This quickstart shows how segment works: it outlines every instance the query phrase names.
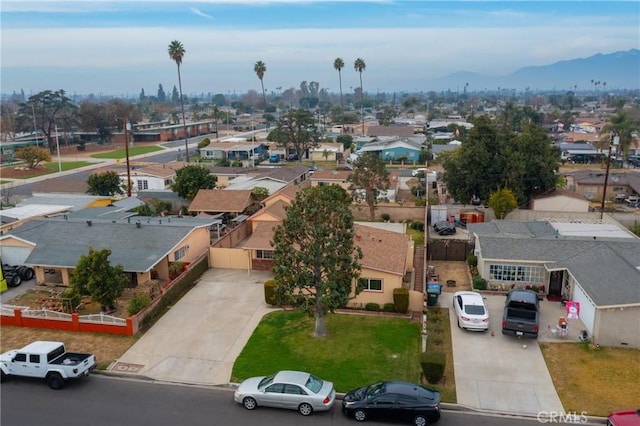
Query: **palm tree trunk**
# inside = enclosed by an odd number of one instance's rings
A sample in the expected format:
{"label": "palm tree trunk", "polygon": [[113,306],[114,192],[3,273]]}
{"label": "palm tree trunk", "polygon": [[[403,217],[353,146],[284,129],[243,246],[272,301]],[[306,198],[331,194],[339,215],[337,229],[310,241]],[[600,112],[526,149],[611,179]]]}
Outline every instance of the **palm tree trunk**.
{"label": "palm tree trunk", "polygon": [[362,71],[360,71],[359,76],[360,74],[360,78],[361,98],[361,106],[362,126],[362,133],[363,137],[365,135],[364,122],[364,106],[363,102],[364,98],[364,92],[362,84]]}
{"label": "palm tree trunk", "polygon": [[263,109],[266,113],[266,96],[264,88],[263,80],[261,79],[260,78],[262,91],[263,97]]}
{"label": "palm tree trunk", "polygon": [[180,93],[181,112],[182,112],[183,125],[185,136],[185,154],[186,162],[189,163],[188,140],[187,129],[186,124],[186,120],[184,106],[181,81],[180,65],[178,64],[179,89]]}
{"label": "palm tree trunk", "polygon": [[339,70],[339,78],[340,92],[341,112],[341,124],[342,128],[341,133],[345,133],[344,124],[344,112],[343,95],[341,77],[341,73]]}

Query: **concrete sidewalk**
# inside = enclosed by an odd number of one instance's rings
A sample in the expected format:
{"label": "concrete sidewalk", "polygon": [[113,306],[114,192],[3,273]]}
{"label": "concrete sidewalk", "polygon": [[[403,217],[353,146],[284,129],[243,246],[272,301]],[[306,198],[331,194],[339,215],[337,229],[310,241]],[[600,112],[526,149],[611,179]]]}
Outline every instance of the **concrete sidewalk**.
{"label": "concrete sidewalk", "polygon": [[263,283],[272,277],[271,272],[253,271],[249,276],[246,270],[209,269],[202,277],[200,282],[177,303],[119,359],[108,368],[110,372],[143,376],[162,381],[208,385],[229,385],[233,364],[263,316],[274,309],[265,304]]}
{"label": "concrete sidewalk", "polygon": [[452,307],[453,293],[443,293],[439,299],[440,305],[449,308],[453,348],[454,365],[457,397],[458,404],[472,408],[494,412],[535,415],[543,411],[564,411],[537,341],[538,340],[501,335],[501,324],[504,296],[500,295],[486,295],[485,299],[490,315],[490,327],[488,332],[477,332],[458,329],[455,312]]}

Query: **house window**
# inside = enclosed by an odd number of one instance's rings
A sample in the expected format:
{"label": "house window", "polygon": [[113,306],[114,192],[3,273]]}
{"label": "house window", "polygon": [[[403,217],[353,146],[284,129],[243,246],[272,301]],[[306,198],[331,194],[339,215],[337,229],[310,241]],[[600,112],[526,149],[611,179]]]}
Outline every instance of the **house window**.
{"label": "house window", "polygon": [[267,250],[257,250],[256,253],[256,258],[259,259],[273,259],[273,251]]}
{"label": "house window", "polygon": [[174,261],[177,261],[186,256],[188,246],[184,246],[174,252]]}
{"label": "house window", "polygon": [[513,265],[491,264],[489,267],[489,279],[493,281],[521,282],[532,283],[543,283],[545,279],[545,274],[543,266],[525,266]]}
{"label": "house window", "polygon": [[360,278],[358,281],[360,286],[363,290],[372,291],[382,291],[382,280],[380,279]]}
{"label": "house window", "polygon": [[142,190],[147,190],[148,188],[148,181],[146,180],[138,180],[137,183],[137,187],[139,191]]}

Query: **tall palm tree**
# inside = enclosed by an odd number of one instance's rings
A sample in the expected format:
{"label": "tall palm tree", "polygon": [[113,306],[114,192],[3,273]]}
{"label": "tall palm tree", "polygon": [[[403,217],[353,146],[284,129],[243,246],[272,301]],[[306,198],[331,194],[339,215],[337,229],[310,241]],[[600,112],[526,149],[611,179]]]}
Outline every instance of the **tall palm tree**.
{"label": "tall palm tree", "polygon": [[343,95],[341,77],[341,69],[344,68],[344,62],[342,58],[339,57],[335,59],[333,64],[334,68],[338,71],[339,77],[340,92],[341,112],[341,116],[342,132],[344,132],[344,112]]}
{"label": "tall palm tree", "polygon": [[362,126],[362,135],[365,136],[364,121],[364,115],[363,111],[364,103],[363,101],[364,97],[364,92],[362,84],[362,72],[366,69],[366,65],[364,59],[359,58],[354,61],[354,68],[359,74],[360,79],[361,99],[361,104]]}
{"label": "tall palm tree", "polygon": [[266,100],[266,96],[264,88],[263,79],[265,73],[267,69],[265,63],[261,61],[257,61],[254,66],[254,71],[258,77],[261,83],[262,92],[263,96],[263,101],[264,105],[263,107],[265,110],[267,105]]}
{"label": "tall palm tree", "polygon": [[185,135],[185,148],[186,162],[189,162],[188,143],[187,131],[185,114],[182,90],[181,79],[180,67],[183,58],[186,52],[182,43],[177,40],[175,40],[170,43],[168,47],[168,51],[170,58],[176,62],[178,71],[179,86],[181,107],[184,131]]}

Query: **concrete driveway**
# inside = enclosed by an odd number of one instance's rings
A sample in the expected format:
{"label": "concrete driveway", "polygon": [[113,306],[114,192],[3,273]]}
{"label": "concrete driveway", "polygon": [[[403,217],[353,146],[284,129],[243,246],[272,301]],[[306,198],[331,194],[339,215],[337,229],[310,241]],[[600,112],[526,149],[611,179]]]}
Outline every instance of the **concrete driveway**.
{"label": "concrete driveway", "polygon": [[228,385],[234,362],[263,316],[274,309],[264,303],[263,283],[273,277],[270,272],[253,271],[249,276],[246,270],[209,269],[202,277],[199,283],[177,303],[119,359],[108,368],[112,372],[144,376],[163,381],[195,384],[218,385]]}
{"label": "concrete driveway", "polygon": [[490,315],[490,329],[486,332],[467,331],[458,328],[455,312],[452,306],[454,293],[443,293],[439,298],[440,305],[449,308],[452,337],[457,399],[459,404],[477,409],[516,414],[537,414],[542,411],[550,411],[563,412],[563,407],[554,386],[537,341],[502,335],[501,325],[504,296],[498,295],[485,295]]}

